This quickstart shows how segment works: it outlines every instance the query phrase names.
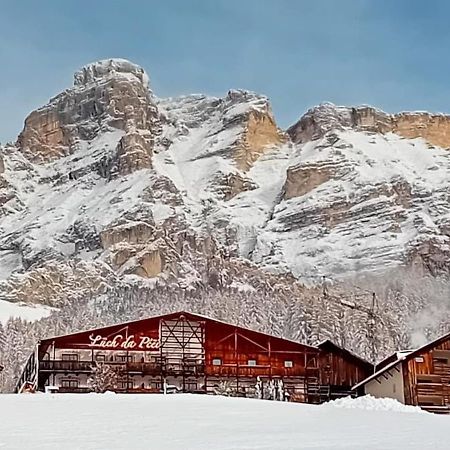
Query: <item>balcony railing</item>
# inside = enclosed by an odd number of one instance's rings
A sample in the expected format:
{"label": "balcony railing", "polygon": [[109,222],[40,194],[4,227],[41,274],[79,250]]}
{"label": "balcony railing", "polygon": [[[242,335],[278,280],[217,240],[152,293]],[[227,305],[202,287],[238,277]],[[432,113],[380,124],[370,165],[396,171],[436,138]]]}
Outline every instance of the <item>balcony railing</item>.
{"label": "balcony railing", "polygon": [[[184,373],[194,375],[204,373],[204,364],[195,363],[179,361],[135,362],[104,362],[106,364],[126,372],[133,372],[145,375],[161,375],[159,374],[175,375]],[[44,360],[39,363],[40,371],[59,372],[84,372],[88,373],[92,371],[92,367],[97,363],[92,361],[78,361],[56,360]]]}
{"label": "balcony railing", "polygon": [[128,362],[126,366],[128,372],[137,372],[146,375],[160,374],[162,370],[162,368],[161,364],[156,363],[134,362]]}
{"label": "balcony railing", "polygon": [[92,392],[92,389],[91,389],[87,387],[61,387],[61,385],[58,389],[58,392],[61,393],[87,393]]}
{"label": "balcony railing", "polygon": [[91,372],[93,364],[91,361],[77,361],[55,360],[51,360],[49,361],[40,361],[39,366],[41,371],[51,371],[74,372]]}

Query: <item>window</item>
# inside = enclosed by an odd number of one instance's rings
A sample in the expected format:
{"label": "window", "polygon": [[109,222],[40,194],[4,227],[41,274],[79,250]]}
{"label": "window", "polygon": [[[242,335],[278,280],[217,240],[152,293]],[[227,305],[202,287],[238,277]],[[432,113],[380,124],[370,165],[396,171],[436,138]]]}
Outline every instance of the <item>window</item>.
{"label": "window", "polygon": [[123,362],[129,362],[133,361],[133,356],[131,355],[116,355],[116,361]]}
{"label": "window", "polygon": [[255,366],[257,365],[257,361],[254,359],[249,359],[247,365],[250,366]]}
{"label": "window", "polygon": [[417,374],[417,384],[421,384],[436,383],[440,384],[441,382],[441,378],[439,375],[429,374]]}
{"label": "window", "polygon": [[222,360],[219,358],[214,358],[212,361],[212,365],[214,366],[218,366],[222,365]]}
{"label": "window", "polygon": [[450,351],[448,350],[444,350],[436,349],[432,351],[433,360],[435,363],[440,364],[449,365],[450,357]]}
{"label": "window", "polygon": [[133,389],[134,385],[132,380],[127,380],[129,381],[120,381],[118,387],[122,389]]}
{"label": "window", "polygon": [[422,357],[415,357],[415,362],[422,363],[424,362],[424,358]]}
{"label": "window", "polygon": [[433,362],[440,364],[443,364],[448,365],[449,361],[447,358],[443,357],[434,357],[433,360]]}
{"label": "window", "polygon": [[106,355],[102,354],[96,354],[95,358],[96,360],[97,361],[102,362],[106,360]]}
{"label": "window", "polygon": [[79,384],[79,381],[74,379],[65,379],[61,380],[61,387],[66,388],[78,388]]}
{"label": "window", "polygon": [[291,360],[285,360],[284,363],[284,367],[287,368],[293,368],[293,361]]}
{"label": "window", "polygon": [[79,355],[76,353],[68,353],[66,354],[62,354],[61,358],[62,358],[63,361],[78,361],[79,359]]}

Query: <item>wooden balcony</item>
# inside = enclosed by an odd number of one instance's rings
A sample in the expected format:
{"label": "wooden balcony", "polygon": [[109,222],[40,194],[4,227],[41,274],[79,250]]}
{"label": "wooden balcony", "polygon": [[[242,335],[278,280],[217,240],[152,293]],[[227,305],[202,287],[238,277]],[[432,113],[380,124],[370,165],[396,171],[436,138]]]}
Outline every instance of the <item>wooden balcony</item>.
{"label": "wooden balcony", "polygon": [[[124,372],[132,373],[142,375],[158,376],[161,375],[199,375],[204,373],[204,364],[194,363],[187,361],[162,361],[150,362],[104,362],[110,366],[119,369]],[[90,361],[45,360],[39,362],[39,369],[41,372],[80,373],[90,373],[96,362]]]}
{"label": "wooden balcony", "polygon": [[130,373],[136,373],[144,375],[151,375],[155,376],[161,374],[162,368],[161,364],[156,363],[138,362],[128,362],[126,366],[126,370]]}
{"label": "wooden balcony", "polygon": [[254,378],[258,376],[263,377],[271,376],[272,377],[294,377],[305,376],[305,372],[304,368],[282,368],[274,366],[266,365],[222,364],[217,366],[213,365],[207,365],[207,375],[213,376],[236,377],[247,377]]}
{"label": "wooden balcony", "polygon": [[72,372],[89,373],[92,371],[92,367],[94,363],[90,361],[77,361],[55,360],[50,360],[48,361],[39,361],[39,367],[40,371],[59,372],[67,373],[68,372]]}

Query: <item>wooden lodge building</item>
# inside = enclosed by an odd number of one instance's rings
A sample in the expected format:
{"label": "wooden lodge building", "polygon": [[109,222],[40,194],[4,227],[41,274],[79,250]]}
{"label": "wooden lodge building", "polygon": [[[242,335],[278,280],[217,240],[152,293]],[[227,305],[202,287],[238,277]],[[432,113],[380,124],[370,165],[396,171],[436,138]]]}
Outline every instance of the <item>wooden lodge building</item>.
{"label": "wooden lodge building", "polygon": [[353,387],[359,395],[370,394],[378,398],[387,397],[393,398],[404,404],[418,406],[429,411],[443,413],[450,413],[450,333],[415,350],[398,352],[392,355],[377,365],[375,373]]}
{"label": "wooden lodge building", "polygon": [[352,386],[366,379],[375,370],[371,364],[328,341],[314,347],[247,329],[203,316],[186,312],[178,312],[150,318],[42,340],[37,345],[27,361],[16,387],[16,392],[55,390],[61,393],[82,393],[91,391],[89,380],[96,366],[111,366],[121,375],[114,391],[128,393],[142,393],[161,392],[169,386],[181,392],[206,393],[216,393],[218,387],[226,385],[238,396],[255,396],[256,384],[261,391],[282,380],[283,391],[290,400],[302,402],[317,403],[349,394]]}

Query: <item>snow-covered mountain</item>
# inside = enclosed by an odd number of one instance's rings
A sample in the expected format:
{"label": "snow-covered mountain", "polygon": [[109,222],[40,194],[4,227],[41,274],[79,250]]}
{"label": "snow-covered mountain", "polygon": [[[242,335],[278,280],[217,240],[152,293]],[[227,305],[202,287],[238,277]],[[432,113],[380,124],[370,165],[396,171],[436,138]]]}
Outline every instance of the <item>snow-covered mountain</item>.
{"label": "snow-covered mountain", "polygon": [[310,110],[286,132],[277,127],[268,99],[252,92],[232,90],[222,99],[200,95],[160,99],[149,89],[149,78],[142,68],[125,60],[113,59],[90,64],[76,73],[74,85],[28,116],[17,142],[0,147],[0,299],[58,306],[77,296],[100,294],[116,284],[165,283],[189,290],[204,284],[253,289],[263,282],[293,284],[296,280],[310,284],[323,279],[343,280],[361,273],[382,273],[398,266],[415,266],[421,273],[448,274],[450,250],[450,152],[450,117],[419,112],[389,115],[369,107],[347,108],[324,104]]}

